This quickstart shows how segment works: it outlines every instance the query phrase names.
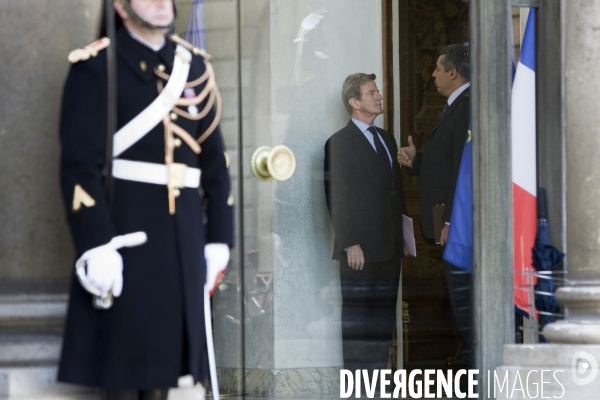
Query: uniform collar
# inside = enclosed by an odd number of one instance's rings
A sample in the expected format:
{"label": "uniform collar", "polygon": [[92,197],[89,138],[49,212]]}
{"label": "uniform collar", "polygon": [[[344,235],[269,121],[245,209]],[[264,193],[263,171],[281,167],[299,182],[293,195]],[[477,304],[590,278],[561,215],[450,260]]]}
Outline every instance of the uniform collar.
{"label": "uniform collar", "polygon": [[174,49],[171,41],[166,40],[165,45],[157,53],[131,36],[126,28],[122,27],[117,33],[117,51],[119,58],[123,60],[128,67],[141,79],[145,81],[150,80],[154,75],[153,69],[162,63],[165,66],[165,72],[170,73],[172,66],[174,55]]}
{"label": "uniform collar", "polygon": [[149,48],[155,52],[157,52],[164,47],[166,42],[166,39],[163,35],[161,44],[156,46],[149,43],[145,40],[133,32],[129,30],[128,31],[128,32],[132,38],[133,38],[142,44]]}

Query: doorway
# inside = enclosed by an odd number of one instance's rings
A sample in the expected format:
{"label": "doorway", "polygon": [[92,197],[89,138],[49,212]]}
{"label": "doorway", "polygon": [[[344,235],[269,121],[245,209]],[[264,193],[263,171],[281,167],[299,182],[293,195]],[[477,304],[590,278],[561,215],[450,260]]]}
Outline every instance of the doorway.
{"label": "doorway", "polygon": [[[400,146],[407,146],[410,135],[418,151],[422,150],[425,141],[441,116],[446,100],[437,90],[431,75],[435,67],[439,51],[448,44],[469,42],[469,3],[462,0],[450,0],[441,2],[436,0],[383,0],[388,18],[397,10],[397,31],[392,24],[387,25],[385,35],[398,41],[397,51],[399,55],[395,63],[391,56],[386,57],[387,76],[399,80],[398,101],[398,115],[393,115],[393,127],[399,131]],[[458,332],[450,303],[440,246],[425,243],[420,233],[419,196],[419,178],[405,175],[403,174],[408,211],[414,221],[417,257],[404,258],[402,284],[403,301],[409,312],[404,325],[404,367],[408,370],[417,369],[459,369],[464,367],[460,357],[464,344]],[[392,44],[388,44],[385,55],[392,54]],[[394,105],[388,104],[388,110]]]}

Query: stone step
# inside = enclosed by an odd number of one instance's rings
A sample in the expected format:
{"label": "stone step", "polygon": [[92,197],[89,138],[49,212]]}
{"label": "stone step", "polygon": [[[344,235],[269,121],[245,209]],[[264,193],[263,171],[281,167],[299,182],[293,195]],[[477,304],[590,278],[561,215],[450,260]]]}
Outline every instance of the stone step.
{"label": "stone step", "polygon": [[[67,295],[54,294],[50,295],[20,295],[0,296],[0,400],[47,400],[102,400],[103,396],[101,390],[56,382],[56,378],[62,342],[62,333],[67,304]],[[204,389],[200,386],[192,386],[190,382],[182,378],[180,388],[169,391],[169,400],[204,400]]]}
{"label": "stone step", "polygon": [[64,294],[24,294],[22,295],[6,295],[0,296],[0,333],[24,333],[28,332],[37,333],[50,333],[61,334],[63,330],[64,320],[66,315],[68,295]]}
{"label": "stone step", "polygon": [[[51,400],[103,400],[102,390],[56,382],[57,366],[44,366],[40,367],[0,367],[0,400]],[[170,390],[168,400],[205,400],[205,389],[200,385],[192,386],[184,379],[180,379],[180,388]]]}
{"label": "stone step", "polygon": [[0,334],[0,367],[23,366],[39,366],[56,365],[59,359],[62,340],[61,336],[57,334],[35,334],[27,333],[25,334],[11,333]]}
{"label": "stone step", "polygon": [[57,365],[59,360],[62,337],[58,334],[6,333],[1,333],[0,338],[0,399],[64,399],[101,400],[100,393],[96,390],[92,390],[71,385],[60,384],[56,382]]}
{"label": "stone step", "polygon": [[23,399],[55,399],[65,400],[69,399],[94,400],[102,400],[101,393],[96,389],[83,388],[78,386],[59,383],[56,382],[57,366],[37,366],[35,367],[4,367],[0,368],[0,399],[20,400]]}

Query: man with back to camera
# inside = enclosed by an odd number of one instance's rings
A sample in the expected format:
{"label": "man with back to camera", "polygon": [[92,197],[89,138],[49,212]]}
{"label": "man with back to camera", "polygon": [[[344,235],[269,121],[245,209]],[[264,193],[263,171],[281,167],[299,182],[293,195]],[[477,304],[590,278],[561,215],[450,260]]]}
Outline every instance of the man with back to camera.
{"label": "man with back to camera", "polygon": [[[453,201],[461,158],[468,132],[470,117],[469,90],[470,84],[469,45],[453,44],[442,48],[433,75],[439,93],[448,98],[440,119],[426,140],[421,154],[417,152],[410,135],[408,139],[409,146],[401,148],[398,153],[398,162],[408,168],[408,175],[420,175],[420,213],[422,235],[427,243],[435,243],[433,207],[437,205],[444,205],[441,221],[444,225],[441,232],[440,245],[445,246],[447,240]],[[471,291],[471,274],[445,261],[444,266],[451,303],[460,333],[466,345],[462,356],[467,368],[474,368]]]}
{"label": "man with back to camera", "polygon": [[[230,187],[222,137],[218,127],[220,95],[214,85],[214,75],[204,52],[179,38],[167,35],[177,11],[173,0],[116,0],[107,7],[115,9],[116,44],[104,39],[70,53],[69,60],[73,63],[64,88],[60,130],[61,150],[61,184],[68,218],[78,257],[77,265],[85,265],[84,276],[73,279],[58,377],[61,382],[104,388],[108,400],[167,400],[169,387],[177,387],[179,376],[190,375],[195,383],[207,378],[207,336],[204,315],[207,294],[227,264],[233,233]],[[117,131],[107,158],[107,46],[116,46]],[[114,179],[112,207],[105,191],[106,171]],[[115,302],[91,302],[94,291]]]}
{"label": "man with back to camera", "polygon": [[374,119],[383,112],[382,97],[377,87],[374,74],[357,73],[347,77],[343,85],[342,94],[343,104],[352,118],[345,127],[331,136],[325,144],[324,178],[326,198],[335,237],[333,259],[340,260],[340,275],[342,294],[342,332],[344,369],[386,369],[389,356],[389,348],[395,323],[397,295],[403,249],[402,214],[407,214],[400,168],[393,158],[398,149],[394,137],[383,129],[375,127]]}

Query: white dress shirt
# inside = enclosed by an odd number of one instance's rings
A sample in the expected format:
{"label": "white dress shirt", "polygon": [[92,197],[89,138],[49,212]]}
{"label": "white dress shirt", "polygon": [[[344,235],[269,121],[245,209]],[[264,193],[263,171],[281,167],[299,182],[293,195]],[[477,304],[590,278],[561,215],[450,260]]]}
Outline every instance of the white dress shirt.
{"label": "white dress shirt", "polygon": [[468,82],[466,83],[455,90],[449,97],[447,101],[448,106],[449,106],[455,101],[458,96],[468,88],[470,87],[470,82]]}
{"label": "white dress shirt", "polygon": [[[354,118],[351,119],[354,123],[361,131],[367,139],[376,152],[376,148],[372,132],[368,130],[370,126],[365,123]],[[379,139],[384,147],[390,161],[390,165],[392,166],[392,159],[389,150],[386,145],[382,137],[376,127],[372,125],[377,130]]]}

